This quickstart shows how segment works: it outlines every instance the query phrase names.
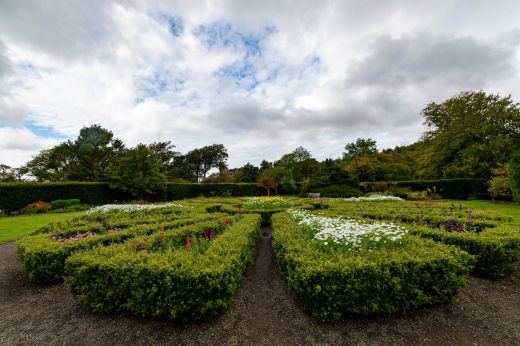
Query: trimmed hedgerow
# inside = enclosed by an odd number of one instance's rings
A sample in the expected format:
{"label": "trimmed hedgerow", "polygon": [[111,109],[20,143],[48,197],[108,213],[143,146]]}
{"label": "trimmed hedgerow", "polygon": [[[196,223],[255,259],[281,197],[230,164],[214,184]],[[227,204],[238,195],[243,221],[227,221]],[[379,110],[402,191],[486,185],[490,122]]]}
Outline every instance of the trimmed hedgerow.
{"label": "trimmed hedgerow", "polygon": [[502,215],[492,211],[477,211],[466,208],[459,204],[444,202],[420,202],[398,201],[376,202],[348,202],[338,199],[330,199],[327,201],[329,208],[326,213],[332,215],[342,215],[350,217],[366,218],[378,220],[390,220],[396,222],[411,223],[415,223],[437,228],[452,223],[456,223],[462,226],[467,225],[471,225],[472,230],[479,231],[488,228],[492,228],[502,224],[512,223],[513,219],[511,217]]}
{"label": "trimmed hedgerow", "polygon": [[428,189],[433,190],[443,198],[448,199],[466,199],[471,196],[486,199],[490,197],[487,191],[487,182],[485,179],[471,178],[454,178],[452,179],[424,180],[398,181],[391,182],[391,186],[405,188],[409,188],[414,191],[423,191]]}
{"label": "trimmed hedgerow", "polygon": [[419,236],[432,239],[447,244],[454,245],[462,249],[475,256],[476,260],[472,272],[473,275],[495,278],[506,276],[514,271],[518,266],[520,259],[520,233],[517,227],[510,225],[507,225],[485,230],[482,232],[448,232],[443,229],[435,229],[424,227],[414,227],[410,232]]}
{"label": "trimmed hedgerow", "polygon": [[107,213],[108,215],[95,214],[72,221],[44,227],[33,234],[20,240],[17,244],[17,252],[24,272],[31,281],[41,283],[51,283],[61,281],[63,277],[63,269],[66,258],[76,252],[91,248],[95,246],[122,242],[136,236],[150,234],[195,223],[206,223],[208,227],[221,222],[226,215],[222,214],[196,214],[192,211],[175,213],[170,209],[170,215],[159,214],[161,217],[147,217],[143,216],[132,218],[132,213],[127,213],[127,220],[119,213]]}
{"label": "trimmed hedgerow", "polygon": [[[289,207],[281,208],[274,208],[270,209],[254,208],[249,209],[243,208],[242,204],[235,205],[223,204],[217,209],[221,212],[227,213],[231,215],[238,214],[260,214],[262,222],[262,226],[267,226],[271,224],[271,218],[274,214],[286,211]],[[308,210],[315,209],[312,205],[304,203],[297,199],[293,199],[294,204],[293,207],[299,209]]]}
{"label": "trimmed hedgerow", "polygon": [[[134,199],[130,194],[109,187],[109,183],[98,182],[16,182],[14,183],[0,183],[0,210],[19,210],[31,203],[38,201],[53,201],[63,199],[80,199],[83,204],[96,205],[126,201]],[[255,184],[245,183],[200,184],[192,183],[180,184],[176,183],[167,183],[167,192],[146,198],[153,201],[176,200],[201,196],[258,196],[265,195],[264,189],[259,187]]]}
{"label": "trimmed hedgerow", "polygon": [[368,315],[382,313],[390,313],[415,308],[419,306],[453,301],[466,283],[466,277],[471,266],[472,256],[454,246],[449,246],[426,239],[410,236],[406,236],[406,243],[400,247],[376,249],[370,252],[365,250],[347,252],[335,251],[328,253],[321,251],[309,237],[286,212],[272,216],[273,244],[278,264],[289,285],[309,313],[323,321],[334,321],[349,315]]}
{"label": "trimmed hedgerow", "polygon": [[511,273],[517,266],[520,260],[520,232],[511,217],[501,215],[495,212],[487,211],[474,211],[451,203],[413,202],[390,202],[380,203],[374,202],[352,203],[332,200],[328,201],[330,208],[320,214],[335,216],[339,215],[351,218],[365,218],[411,224],[411,233],[448,244],[457,246],[476,257],[476,261],[472,271],[474,275],[494,278],[501,277]]}
{"label": "trimmed hedgerow", "polygon": [[189,321],[197,320],[210,316],[215,316],[228,306],[235,294],[247,265],[252,258],[260,225],[260,217],[256,215],[244,215],[219,235],[201,252],[188,252],[184,249],[169,245],[162,247],[157,246],[161,236],[167,241],[171,234],[176,234],[177,239],[182,239],[187,233],[193,236],[207,228],[200,225],[194,225],[182,231],[169,231],[164,234],[138,239],[139,244],[155,244],[144,250],[138,251],[132,250],[132,242],[97,248],[75,254],[66,260],[66,284],[77,299],[93,310],[106,313],[117,312],[128,312],[141,316],[159,317]]}
{"label": "trimmed hedgerow", "polygon": [[129,195],[117,190],[110,188],[108,183],[86,182],[54,182],[50,183],[28,182],[16,182],[14,183],[0,183],[0,209],[7,210],[18,210],[22,208],[26,205],[40,200],[49,202],[61,199],[80,199],[83,203],[93,205],[109,203],[115,201],[120,201],[132,199]]}

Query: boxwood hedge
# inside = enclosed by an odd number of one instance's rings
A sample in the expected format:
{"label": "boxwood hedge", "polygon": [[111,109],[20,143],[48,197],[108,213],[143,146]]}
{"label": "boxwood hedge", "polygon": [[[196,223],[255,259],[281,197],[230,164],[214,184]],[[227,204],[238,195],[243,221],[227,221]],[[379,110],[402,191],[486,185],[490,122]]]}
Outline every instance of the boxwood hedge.
{"label": "boxwood hedge", "polygon": [[[472,271],[473,275],[495,278],[502,277],[514,271],[520,260],[520,232],[519,225],[513,222],[513,218],[490,211],[481,211],[477,212],[448,203],[413,202],[374,202],[352,203],[331,200],[329,209],[320,213],[334,216],[339,215],[351,218],[364,218],[380,220],[386,220],[413,225],[410,230],[415,235],[448,244],[457,246],[476,257],[476,261]],[[456,229],[449,229],[451,224]],[[466,228],[463,232],[462,228]]]}
{"label": "boxwood hedge", "polygon": [[[65,260],[73,253],[100,245],[106,245],[121,242],[136,236],[150,234],[196,223],[205,223],[207,227],[215,226],[222,223],[226,214],[203,214],[197,210],[193,211],[189,210],[175,213],[171,208],[165,208],[162,213],[169,211],[170,215],[166,216],[160,212],[156,215],[152,214],[146,217],[147,213],[138,217],[132,217],[132,213],[116,213],[96,214],[76,219],[72,221],[43,227],[34,234],[21,239],[17,244],[17,252],[24,272],[31,281],[39,283],[54,283],[62,280]],[[96,233],[89,236],[71,241],[58,241],[77,235],[84,235],[89,232]]]}
{"label": "boxwood hedge", "polygon": [[411,232],[419,236],[432,239],[447,244],[454,245],[462,249],[475,256],[476,260],[472,273],[473,275],[495,278],[502,277],[512,273],[519,266],[520,256],[520,232],[516,226],[510,225],[506,225],[495,228],[487,229],[481,232],[448,232],[443,229],[438,229],[423,227],[414,227]]}
{"label": "boxwood hedge", "polygon": [[367,315],[379,313],[392,313],[397,311],[411,309],[419,306],[453,301],[464,286],[473,260],[472,256],[454,246],[449,246],[430,240],[407,235],[406,244],[398,248],[385,248],[372,251],[334,252],[329,254],[321,251],[309,237],[286,212],[272,216],[273,244],[278,264],[289,285],[309,313],[323,321],[334,321],[349,315]]}
{"label": "boxwood hedge", "polygon": [[[229,305],[237,289],[246,267],[252,257],[260,225],[260,217],[256,215],[245,215],[212,241],[205,251],[197,253],[172,248],[160,249],[153,247],[146,251],[132,251],[128,242],[77,253],[67,259],[65,268],[67,285],[76,298],[94,311],[107,312],[129,312],[141,316],[161,317],[186,321],[198,320],[208,316],[216,315]],[[207,228],[200,225],[194,225],[182,232],[194,234]],[[158,243],[158,234],[139,239],[146,243]],[[168,231],[165,238],[173,234],[179,231]]]}

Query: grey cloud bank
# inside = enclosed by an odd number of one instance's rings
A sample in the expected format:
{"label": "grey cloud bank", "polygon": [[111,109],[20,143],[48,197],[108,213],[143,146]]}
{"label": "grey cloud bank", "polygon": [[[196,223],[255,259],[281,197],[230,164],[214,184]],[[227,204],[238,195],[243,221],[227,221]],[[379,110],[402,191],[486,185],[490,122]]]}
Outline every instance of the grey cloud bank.
{"label": "grey cloud bank", "polygon": [[463,90],[483,90],[519,98],[520,26],[517,22],[520,2],[504,1],[499,4],[483,1],[443,1],[432,3],[409,1],[386,2],[366,1],[333,1],[322,3],[311,1],[213,1],[203,2],[181,1],[60,1],[50,2],[9,0],[0,3],[0,164],[22,165],[40,150],[56,144],[62,139],[39,129],[48,128],[66,138],[74,138],[82,126],[98,123],[111,130],[129,145],[160,140],[172,140],[181,152],[212,143],[223,143],[229,150],[231,167],[267,159],[275,159],[301,145],[307,148],[319,159],[339,156],[345,144],[359,137],[373,137],[382,148],[412,143],[420,137],[423,129],[420,111],[430,101],[441,101]]}

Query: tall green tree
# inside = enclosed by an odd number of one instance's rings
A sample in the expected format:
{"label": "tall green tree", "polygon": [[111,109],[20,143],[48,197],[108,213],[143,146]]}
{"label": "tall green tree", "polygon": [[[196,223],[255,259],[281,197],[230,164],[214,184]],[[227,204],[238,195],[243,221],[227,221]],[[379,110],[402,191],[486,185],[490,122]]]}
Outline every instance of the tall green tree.
{"label": "tall green tree", "polygon": [[127,151],[116,160],[111,162],[106,169],[106,174],[110,181],[110,187],[130,192],[134,196],[143,199],[146,194],[153,194],[165,190],[167,180],[165,176],[161,171],[161,164],[155,154],[151,152],[149,148],[143,144],[139,144],[138,146]]}
{"label": "tall green tree", "polygon": [[79,180],[83,177],[79,170],[79,162],[74,144],[70,141],[66,141],[50,149],[43,150],[32,158],[23,168],[38,181],[54,181]]}
{"label": "tall green tree", "polygon": [[0,164],[0,182],[12,182],[21,181],[22,179],[22,174],[19,168],[14,168],[4,164]]}
{"label": "tall green tree", "polygon": [[78,137],[74,142],[78,163],[79,173],[78,175],[80,180],[95,181],[102,181],[105,177],[104,175],[105,169],[112,160],[124,152],[124,145],[122,141],[114,137],[112,132],[103,128],[99,125],[93,125],[91,126],[82,128]]}
{"label": "tall green tree", "polygon": [[370,138],[365,139],[361,138],[358,138],[355,143],[348,143],[345,147],[345,151],[343,154],[343,161],[349,162],[355,158],[365,155],[366,156],[374,156],[377,152],[376,142]]}
{"label": "tall green tree", "polygon": [[506,163],[511,155],[512,151],[520,149],[520,109],[519,104],[512,101],[511,96],[503,97],[497,94],[487,94],[482,91],[477,92],[463,92],[441,103],[430,103],[422,112],[425,124],[428,128],[424,136],[432,145],[427,165],[433,167],[434,173],[438,177],[477,177],[489,179],[491,175],[491,170],[499,164]]}
{"label": "tall green tree", "polygon": [[260,175],[260,168],[248,162],[242,167],[238,169],[235,175],[236,178],[238,182],[251,183],[253,183],[257,181]]}
{"label": "tall green tree", "polygon": [[317,163],[308,150],[300,146],[290,153],[283,155],[279,160],[275,162],[274,166],[284,167],[291,170],[293,176],[296,181],[302,181],[313,173],[317,170]]}
{"label": "tall green tree", "polygon": [[164,142],[154,142],[148,145],[148,147],[152,153],[156,156],[163,167],[163,171],[168,171],[172,168],[173,162],[176,156],[181,155],[174,150],[175,146],[171,141],[166,141]]}

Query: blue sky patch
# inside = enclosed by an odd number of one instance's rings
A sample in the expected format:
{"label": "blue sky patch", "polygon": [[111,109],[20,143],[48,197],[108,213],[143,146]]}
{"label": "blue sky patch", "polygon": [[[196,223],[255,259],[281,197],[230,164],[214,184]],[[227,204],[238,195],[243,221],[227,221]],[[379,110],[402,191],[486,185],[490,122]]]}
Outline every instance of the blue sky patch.
{"label": "blue sky patch", "polygon": [[157,97],[161,94],[168,91],[179,91],[183,89],[186,83],[186,79],[173,72],[166,70],[156,71],[149,76],[137,79],[135,83],[137,90],[137,96],[134,100],[135,104],[140,103],[149,98]]}
{"label": "blue sky patch", "polygon": [[62,139],[66,139],[68,137],[54,130],[55,129],[51,126],[44,126],[35,124],[33,121],[28,121],[24,123],[24,127],[28,129],[34,134],[39,137],[48,138]]}

